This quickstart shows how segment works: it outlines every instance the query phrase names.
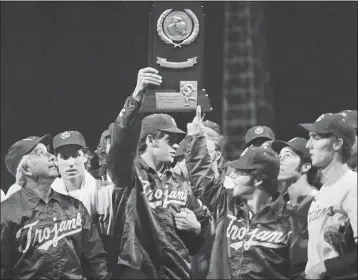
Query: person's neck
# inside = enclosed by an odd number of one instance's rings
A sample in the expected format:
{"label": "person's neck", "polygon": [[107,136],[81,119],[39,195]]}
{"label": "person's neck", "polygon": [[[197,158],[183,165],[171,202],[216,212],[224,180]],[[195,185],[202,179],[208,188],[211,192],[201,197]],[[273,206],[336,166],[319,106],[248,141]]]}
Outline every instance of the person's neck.
{"label": "person's neck", "polygon": [[46,205],[48,203],[49,197],[51,193],[51,185],[55,179],[56,178],[50,178],[34,180],[29,178],[27,181],[26,186],[24,187],[29,188],[37,194],[41,199],[45,201]]}
{"label": "person's neck", "polygon": [[159,171],[163,168],[163,163],[156,160],[156,158],[150,153],[146,152],[139,156],[148,164],[148,165],[156,171],[158,172]]}
{"label": "person's neck", "polygon": [[337,160],[333,160],[327,167],[321,169],[321,183],[326,185],[328,186],[333,184],[339,180],[345,174],[350,170],[347,164],[346,163],[342,163]]}
{"label": "person's neck", "polygon": [[301,176],[300,177],[296,182],[289,185],[287,190],[289,195],[290,203],[293,205],[297,205],[300,198],[307,196],[311,191],[315,189],[315,188],[308,183],[306,174],[305,174]]}
{"label": "person's neck", "polygon": [[80,189],[83,183],[85,175],[84,174],[82,175],[77,177],[72,179],[73,180],[67,179],[63,177],[63,181],[66,188],[68,192],[70,191],[74,191]]}
{"label": "person's neck", "polygon": [[272,201],[272,200],[271,196],[266,193],[262,191],[256,191],[252,197],[246,200],[246,202],[249,207],[254,214],[255,214],[267,205],[271,203]]}

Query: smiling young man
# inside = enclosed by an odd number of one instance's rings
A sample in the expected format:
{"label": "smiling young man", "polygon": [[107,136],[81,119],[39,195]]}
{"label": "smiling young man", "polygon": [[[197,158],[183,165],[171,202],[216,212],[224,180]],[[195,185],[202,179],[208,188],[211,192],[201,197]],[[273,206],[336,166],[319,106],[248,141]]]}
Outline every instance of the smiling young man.
{"label": "smiling young man", "polygon": [[271,149],[260,147],[249,147],[244,150],[239,158],[227,164],[234,170],[230,176],[234,179],[234,187],[230,189],[225,188],[222,182],[216,181],[206,185],[202,194],[202,201],[216,218],[216,234],[211,255],[208,279],[260,279],[264,278],[273,279],[287,279],[290,275],[290,260],[292,236],[296,234],[295,222],[291,215],[290,207],[277,192],[278,185],[277,178],[280,166],[279,158]]}
{"label": "smiling young man", "polygon": [[341,277],[351,273],[357,273],[357,253],[356,249],[357,239],[357,174],[350,169],[347,164],[352,146],[356,138],[355,132],[353,126],[348,123],[344,116],[337,114],[327,113],[322,115],[313,123],[299,124],[309,132],[310,139],[306,145],[311,156],[312,165],[321,170],[321,182],[323,185],[311,205],[308,214],[308,231],[309,235],[308,246],[308,260],[305,271],[308,279],[320,279],[325,276],[332,277]]}
{"label": "smiling young man", "polygon": [[30,138],[21,140],[12,145],[7,155],[8,166],[17,166],[16,177],[16,183],[22,188],[6,200],[1,203],[1,279],[109,279],[107,268],[107,258],[97,230],[83,204],[77,200],[60,194],[51,189],[51,184],[59,175],[54,155],[48,153],[46,147],[39,142],[51,136],[47,135],[40,139]]}
{"label": "smiling young man", "polygon": [[278,177],[279,183],[284,186],[283,194],[286,201],[294,207],[301,231],[298,234],[295,240],[294,252],[292,256],[292,265],[293,269],[291,279],[304,279],[304,272],[307,261],[307,243],[308,239],[307,224],[307,217],[309,208],[314,198],[318,191],[315,187],[316,182],[317,169],[312,166],[309,150],[305,147],[308,141],[306,139],[296,137],[287,142],[276,140],[271,144],[271,148],[279,155],[280,161],[280,171]]}
{"label": "smiling young man", "polygon": [[82,134],[77,131],[66,131],[56,135],[53,140],[53,145],[58,165],[60,177],[53,181],[52,188],[59,193],[73,197],[81,201],[85,206],[92,218],[94,223],[97,225],[103,239],[110,234],[113,224],[112,194],[114,186],[110,183],[97,181],[89,174],[85,167],[87,160],[87,149],[85,140]]}
{"label": "smiling young man", "polygon": [[[120,278],[179,279],[190,279],[190,255],[197,253],[203,243],[205,234],[209,224],[209,215],[196,198],[192,195],[188,181],[170,168],[174,161],[177,144],[186,134],[178,128],[173,118],[166,114],[154,114],[146,116],[142,121],[138,116],[142,98],[148,85],[159,85],[162,80],[156,69],[149,67],[139,70],[137,84],[133,93],[126,101],[124,107],[115,122],[112,135],[112,144],[109,152],[108,166],[111,177],[116,186],[116,199],[114,204],[115,216],[115,239],[113,248],[115,252],[115,261],[119,268],[119,274],[114,276]],[[194,166],[187,166],[192,172],[191,185],[197,187],[213,176],[210,157],[207,153],[204,135],[198,131],[201,119],[201,113],[199,109],[193,123],[188,124],[188,135],[185,139],[185,157],[190,159]]]}

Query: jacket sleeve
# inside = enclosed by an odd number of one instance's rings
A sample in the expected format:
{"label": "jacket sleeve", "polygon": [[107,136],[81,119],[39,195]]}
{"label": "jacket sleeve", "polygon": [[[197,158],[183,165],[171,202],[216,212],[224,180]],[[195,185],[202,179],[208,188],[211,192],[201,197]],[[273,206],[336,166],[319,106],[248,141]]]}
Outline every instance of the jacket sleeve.
{"label": "jacket sleeve", "polygon": [[194,196],[201,198],[200,197],[204,188],[214,182],[215,178],[214,172],[212,168],[212,161],[207,149],[205,137],[203,133],[192,135],[187,135],[185,139],[184,152],[185,159],[189,175],[190,184],[191,184]]}
{"label": "jacket sleeve", "polygon": [[113,130],[111,136],[111,148],[110,148],[107,160],[109,174],[116,187],[123,186],[127,186],[129,183],[131,178],[132,164],[136,150],[137,140],[139,136],[140,126],[140,120],[138,117],[137,119],[140,106],[140,102],[136,101],[131,95],[126,100],[123,108],[114,123]]}
{"label": "jacket sleeve", "polygon": [[93,223],[91,218],[84,206],[82,207],[83,219],[82,238],[83,250],[83,256],[84,260],[83,267],[84,273],[86,278],[91,279],[110,279],[110,275],[108,272],[108,266],[107,255],[104,249],[99,233],[95,224]]}
{"label": "jacket sleeve", "polygon": [[6,221],[1,218],[1,247],[0,245],[1,255],[0,261],[1,263],[1,279],[9,279],[13,278],[11,273],[12,269],[12,261],[11,257],[12,253],[12,245],[13,243],[11,230]]}
{"label": "jacket sleeve", "polygon": [[201,225],[201,230],[199,234],[192,232],[185,232],[182,238],[190,254],[193,255],[197,254],[200,250],[205,241],[210,230],[210,221],[211,217],[208,209],[204,206],[200,200],[193,196],[190,196],[188,204],[188,209],[193,211],[198,221]]}

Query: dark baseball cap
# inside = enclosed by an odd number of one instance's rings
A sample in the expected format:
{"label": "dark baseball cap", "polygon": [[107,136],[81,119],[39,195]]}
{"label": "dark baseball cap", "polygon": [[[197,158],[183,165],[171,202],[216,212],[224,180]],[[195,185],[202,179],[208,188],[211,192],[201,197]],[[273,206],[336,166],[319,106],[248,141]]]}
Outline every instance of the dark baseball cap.
{"label": "dark baseball cap", "polygon": [[237,160],[232,161],[227,164],[227,166],[240,170],[260,170],[264,174],[273,178],[277,178],[279,172],[280,166],[280,162],[279,158],[275,153],[275,152],[268,148],[251,146],[245,149]]}
{"label": "dark baseball cap", "polygon": [[8,152],[5,157],[5,163],[8,170],[15,178],[16,174],[17,168],[23,156],[30,153],[39,143],[43,143],[46,146],[50,144],[52,139],[50,135],[48,134],[47,134],[41,137],[35,136],[31,136],[27,138],[20,140],[15,143],[10,147]]}
{"label": "dark baseball cap", "polygon": [[271,147],[275,152],[279,154],[281,150],[285,147],[289,147],[299,156],[306,159],[310,159],[310,156],[309,151],[306,147],[308,140],[304,138],[296,137],[287,142],[279,140],[276,140],[272,142]]}
{"label": "dark baseball cap", "polygon": [[339,114],[331,113],[325,113],[320,116],[314,123],[310,123],[298,124],[309,132],[313,132],[319,134],[326,134],[330,133],[337,137],[342,139],[350,148],[354,144],[356,135],[355,136],[355,131],[352,125],[348,123],[347,119],[343,115]]}
{"label": "dark baseball cap", "polygon": [[77,145],[81,147],[87,147],[86,144],[85,140],[83,136],[80,132],[76,131],[66,131],[56,135],[53,139],[53,146],[55,150],[56,150],[61,147],[67,145]]}
{"label": "dark baseball cap", "polygon": [[142,120],[140,138],[145,137],[155,130],[159,130],[164,132],[180,134],[186,134],[186,133],[178,128],[175,121],[170,115],[164,114],[152,114],[147,116]]}
{"label": "dark baseball cap", "polygon": [[344,110],[340,112],[339,113],[339,114],[345,117],[348,123],[352,125],[356,130],[357,128],[357,110]]}
{"label": "dark baseball cap", "polygon": [[254,140],[258,138],[263,138],[269,140],[274,140],[275,138],[275,136],[271,128],[270,128],[266,126],[257,126],[250,128],[247,132],[245,138],[245,146],[249,146],[253,141]]}

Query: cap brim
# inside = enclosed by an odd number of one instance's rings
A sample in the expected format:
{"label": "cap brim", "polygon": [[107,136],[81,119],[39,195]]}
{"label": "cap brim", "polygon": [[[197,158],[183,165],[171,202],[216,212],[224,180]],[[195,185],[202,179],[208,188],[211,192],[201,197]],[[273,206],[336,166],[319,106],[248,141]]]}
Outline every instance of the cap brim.
{"label": "cap brim", "polygon": [[276,140],[271,143],[271,148],[278,154],[279,154],[281,150],[285,147],[290,147],[294,149],[293,147],[289,145],[290,144],[284,141],[278,140]]}
{"label": "cap brim", "polygon": [[243,160],[239,158],[239,159],[232,161],[227,163],[227,166],[235,169],[246,170],[250,170],[254,169],[254,168],[247,166],[246,162]]}
{"label": "cap brim", "polygon": [[171,133],[180,134],[186,134],[185,132],[177,128],[168,128],[164,129],[159,129],[162,131]]}
{"label": "cap brim", "polygon": [[320,134],[330,133],[331,132],[327,130],[320,127],[319,127],[313,123],[306,123],[302,124],[299,124],[299,126],[300,126],[306,130],[310,132],[312,132]]}
{"label": "cap brim", "polygon": [[43,136],[36,141],[32,143],[34,144],[30,146],[32,147],[30,147],[28,148],[25,154],[27,154],[33,150],[39,143],[41,143],[47,146],[47,145],[51,145],[52,139],[51,135],[49,134],[47,134]]}

